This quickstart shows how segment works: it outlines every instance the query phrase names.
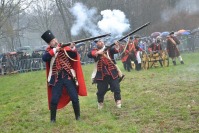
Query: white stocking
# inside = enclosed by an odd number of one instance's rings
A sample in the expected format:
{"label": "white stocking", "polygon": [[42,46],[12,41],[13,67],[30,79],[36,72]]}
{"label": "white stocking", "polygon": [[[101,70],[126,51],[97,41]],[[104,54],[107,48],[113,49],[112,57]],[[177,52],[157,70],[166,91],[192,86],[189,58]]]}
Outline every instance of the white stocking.
{"label": "white stocking", "polygon": [[182,61],[182,57],[180,56],[178,57],[180,61]]}

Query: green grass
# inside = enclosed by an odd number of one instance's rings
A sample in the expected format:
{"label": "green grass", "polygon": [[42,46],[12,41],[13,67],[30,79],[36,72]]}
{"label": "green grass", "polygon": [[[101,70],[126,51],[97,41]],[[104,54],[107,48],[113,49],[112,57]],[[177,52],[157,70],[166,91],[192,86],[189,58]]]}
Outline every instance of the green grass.
{"label": "green grass", "polygon": [[93,65],[89,65],[83,66],[83,69],[88,92],[88,97],[80,97],[81,115],[81,120],[76,122],[71,103],[65,108],[58,111],[56,124],[51,124],[49,121],[49,115],[50,115],[47,104],[46,82],[45,71],[41,71],[19,74],[3,76],[0,77],[0,132],[27,133],[31,132],[42,133],[53,132],[75,133],[79,132],[84,133],[116,133],[125,132],[134,133],[141,132],[145,133],[162,132],[199,132],[199,58],[199,52],[195,53],[186,53],[182,54],[185,64],[181,66],[178,60],[177,62],[177,66],[170,65],[169,67],[161,68],[152,68],[148,70],[126,72],[123,70],[121,62],[117,63],[126,76],[124,81],[121,82],[122,105],[122,109],[116,109],[112,93],[108,92],[105,97],[105,107],[101,110],[97,110],[96,89],[96,85],[92,85],[90,79],[93,67]]}

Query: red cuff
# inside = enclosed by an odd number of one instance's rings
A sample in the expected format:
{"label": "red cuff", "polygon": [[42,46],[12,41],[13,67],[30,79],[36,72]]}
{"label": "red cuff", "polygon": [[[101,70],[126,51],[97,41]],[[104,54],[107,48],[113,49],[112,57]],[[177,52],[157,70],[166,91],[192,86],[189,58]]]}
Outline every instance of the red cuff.
{"label": "red cuff", "polygon": [[53,56],[56,54],[54,52],[52,48],[49,52],[50,55]]}
{"label": "red cuff", "polygon": [[91,50],[91,55],[93,56],[97,56],[96,55],[97,50],[93,50],[92,52]]}

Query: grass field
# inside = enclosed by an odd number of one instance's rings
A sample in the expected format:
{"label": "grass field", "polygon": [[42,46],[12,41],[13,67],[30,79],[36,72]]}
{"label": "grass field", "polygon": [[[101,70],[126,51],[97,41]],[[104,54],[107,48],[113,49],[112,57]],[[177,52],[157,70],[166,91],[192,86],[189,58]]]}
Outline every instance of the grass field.
{"label": "grass field", "polygon": [[45,71],[41,71],[4,76],[0,76],[0,132],[27,133],[33,132],[36,133],[60,133],[75,133],[79,132],[84,133],[136,133],[173,132],[171,133],[181,132],[188,133],[199,132],[199,56],[199,52],[195,53],[186,53],[182,54],[185,64],[181,66],[178,60],[177,62],[177,66],[170,65],[169,67],[161,68],[154,68],[147,70],[127,72],[123,70],[121,62],[118,62],[119,66],[126,76],[124,81],[121,82],[122,100],[122,109],[117,109],[114,102],[112,93],[108,92],[105,97],[105,107],[101,110],[97,110],[96,89],[96,85],[92,85],[90,79],[93,67],[93,65],[87,65],[83,66],[83,69],[88,92],[88,97],[80,97],[81,115],[81,120],[76,122],[71,103],[65,108],[58,111],[57,118],[57,123],[53,124],[49,123],[49,118],[50,114],[48,108],[47,103],[46,82]]}

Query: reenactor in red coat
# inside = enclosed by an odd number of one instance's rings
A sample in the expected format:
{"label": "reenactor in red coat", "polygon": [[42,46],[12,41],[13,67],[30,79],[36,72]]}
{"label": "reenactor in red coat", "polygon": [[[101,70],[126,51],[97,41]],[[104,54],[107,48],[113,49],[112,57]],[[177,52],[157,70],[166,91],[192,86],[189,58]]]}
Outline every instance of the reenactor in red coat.
{"label": "reenactor in red coat", "polygon": [[127,60],[125,52],[126,47],[127,49],[127,44],[125,43],[128,43],[124,40],[120,41],[120,48],[121,54],[120,52],[121,58],[121,60],[123,64],[124,70],[127,70],[127,64],[126,60]]}
{"label": "reenactor in red coat", "polygon": [[83,74],[79,55],[73,43],[72,42],[70,46],[67,46],[62,48],[60,44],[53,34],[50,30],[47,30],[41,37],[48,45],[48,46],[45,52],[42,57],[42,60],[47,63],[46,64],[47,84],[48,100],[50,112],[50,119],[52,123],[56,122],[56,117],[57,109],[60,109],[64,107],[71,101],[72,101],[72,105],[74,110],[75,115],[75,119],[78,120],[80,119],[80,112],[79,97],[78,95],[82,96],[86,96],[87,92]]}
{"label": "reenactor in red coat", "polygon": [[135,48],[134,51],[135,56],[134,63],[135,61],[136,70],[139,71],[141,70],[141,54],[142,48],[140,48],[138,44],[139,44],[140,36],[139,35],[135,35],[134,38],[133,43]]}
{"label": "reenactor in red coat", "polygon": [[103,107],[104,101],[104,97],[106,93],[109,89],[109,85],[110,86],[110,90],[114,93],[114,99],[117,107],[120,108],[121,108],[121,101],[120,86],[119,79],[120,75],[117,67],[113,61],[113,59],[109,57],[113,57],[113,55],[118,53],[120,48],[118,42],[115,42],[115,46],[114,46],[110,48],[106,51],[104,51],[105,47],[104,42],[100,39],[99,39],[95,41],[97,47],[93,49],[88,53],[88,57],[94,59],[96,63],[96,70],[94,74],[92,74],[92,75],[94,79],[97,84],[97,89],[98,89],[96,94],[97,96],[98,105],[98,109],[102,109]]}
{"label": "reenactor in red coat", "polygon": [[159,36],[155,39],[157,40],[149,46],[148,49],[149,52],[158,52],[162,50],[161,42],[161,38]]}
{"label": "reenactor in red coat", "polygon": [[121,57],[122,62],[125,62],[125,67],[128,72],[130,72],[130,71],[132,68],[131,62],[135,60],[135,55],[134,50],[135,52],[135,47],[133,41],[133,37],[129,37],[128,39],[127,46],[126,45],[123,49],[122,59]]}

